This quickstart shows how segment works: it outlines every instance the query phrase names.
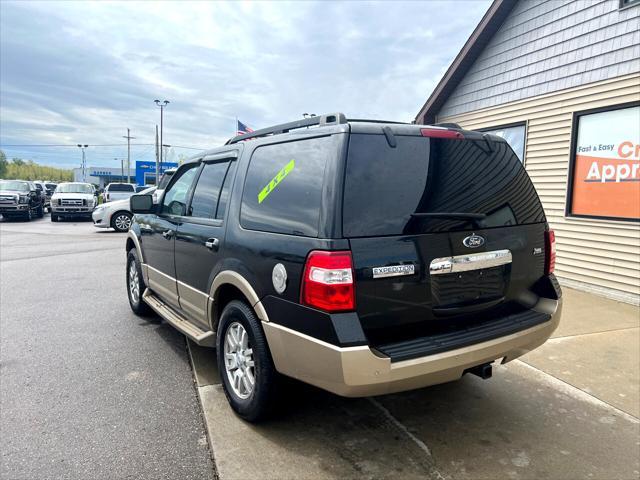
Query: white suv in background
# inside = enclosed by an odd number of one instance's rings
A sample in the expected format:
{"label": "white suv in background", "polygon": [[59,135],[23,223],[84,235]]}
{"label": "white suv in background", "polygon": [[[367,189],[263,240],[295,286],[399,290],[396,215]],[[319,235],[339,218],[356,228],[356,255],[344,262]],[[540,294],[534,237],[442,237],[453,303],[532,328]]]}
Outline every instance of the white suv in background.
{"label": "white suv in background", "polygon": [[132,195],[135,194],[135,185],[128,183],[111,183],[104,188],[103,196],[104,202],[108,202],[120,200],[127,199]]}

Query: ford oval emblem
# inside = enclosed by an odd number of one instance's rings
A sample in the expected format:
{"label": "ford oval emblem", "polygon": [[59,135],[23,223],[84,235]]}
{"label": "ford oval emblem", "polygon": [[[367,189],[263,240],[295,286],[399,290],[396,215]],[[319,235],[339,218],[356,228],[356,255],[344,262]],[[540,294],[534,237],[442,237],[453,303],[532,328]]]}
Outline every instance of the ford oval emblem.
{"label": "ford oval emblem", "polygon": [[485,244],[485,239],[481,236],[474,234],[471,235],[463,239],[463,245],[469,248],[476,248],[480,247]]}

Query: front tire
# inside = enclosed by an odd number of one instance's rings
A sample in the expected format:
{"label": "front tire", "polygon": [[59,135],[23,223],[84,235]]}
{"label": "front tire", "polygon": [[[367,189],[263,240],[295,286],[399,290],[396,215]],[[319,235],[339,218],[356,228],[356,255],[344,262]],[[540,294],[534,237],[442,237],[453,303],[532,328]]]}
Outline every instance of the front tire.
{"label": "front tire", "polygon": [[118,232],[126,232],[130,229],[132,219],[132,215],[127,212],[117,212],[113,216],[111,221],[111,225],[114,230]]}
{"label": "front tire", "polygon": [[27,211],[24,216],[24,220],[30,222],[33,218],[33,214],[31,208],[28,208]]}
{"label": "front tire", "polygon": [[226,305],[221,315],[218,331],[217,346],[217,357],[224,392],[231,407],[240,417],[250,422],[255,422],[267,417],[272,411],[279,383],[279,375],[275,369],[265,336],[253,310],[244,302],[233,300]]}
{"label": "front tire", "polygon": [[126,280],[127,284],[127,290],[130,307],[135,314],[139,316],[149,316],[152,312],[151,308],[142,300],[142,296],[146,289],[139,260],[135,249],[133,249],[128,252],[127,257]]}

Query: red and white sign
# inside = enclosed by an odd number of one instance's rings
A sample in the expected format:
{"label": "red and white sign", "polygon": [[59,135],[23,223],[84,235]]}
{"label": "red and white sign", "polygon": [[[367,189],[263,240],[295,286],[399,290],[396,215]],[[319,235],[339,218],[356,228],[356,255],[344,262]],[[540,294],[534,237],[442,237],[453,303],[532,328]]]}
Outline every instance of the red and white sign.
{"label": "red and white sign", "polygon": [[640,219],[640,106],[615,110],[579,116],[579,120],[573,174],[573,188],[571,200],[571,214],[629,219]]}

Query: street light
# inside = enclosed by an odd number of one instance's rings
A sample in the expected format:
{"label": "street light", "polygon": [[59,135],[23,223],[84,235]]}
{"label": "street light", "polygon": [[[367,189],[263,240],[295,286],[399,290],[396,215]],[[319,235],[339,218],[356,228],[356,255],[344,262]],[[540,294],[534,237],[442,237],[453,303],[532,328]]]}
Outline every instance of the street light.
{"label": "street light", "polygon": [[313,113],[303,113],[303,118],[307,118],[314,117],[317,115]]}
{"label": "street light", "polygon": [[85,149],[89,146],[85,144],[77,144],[77,148],[78,147],[81,149],[82,153],[82,164],[81,162],[82,174],[83,182],[86,182],[86,168]]}
{"label": "street light", "polygon": [[161,101],[157,99],[153,102],[161,108],[161,113],[160,136],[160,152],[159,167],[161,171],[162,165],[162,155],[163,135],[163,111],[165,106],[170,103],[168,100]]}

